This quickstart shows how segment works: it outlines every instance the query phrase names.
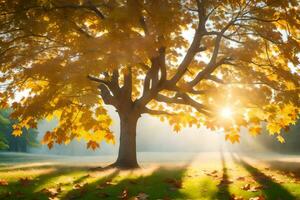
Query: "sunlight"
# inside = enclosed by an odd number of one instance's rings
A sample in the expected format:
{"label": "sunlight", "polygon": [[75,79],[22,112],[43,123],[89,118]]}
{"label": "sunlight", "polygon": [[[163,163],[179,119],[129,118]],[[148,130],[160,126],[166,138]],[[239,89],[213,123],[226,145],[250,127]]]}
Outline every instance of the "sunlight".
{"label": "sunlight", "polygon": [[229,107],[224,107],[221,111],[221,113],[220,113],[223,118],[231,118],[233,113],[232,114],[232,109]]}

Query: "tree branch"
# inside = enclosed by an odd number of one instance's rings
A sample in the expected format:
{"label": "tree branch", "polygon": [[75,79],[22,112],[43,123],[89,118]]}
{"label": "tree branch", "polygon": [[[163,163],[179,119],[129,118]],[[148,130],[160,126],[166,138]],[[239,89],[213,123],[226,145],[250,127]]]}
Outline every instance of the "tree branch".
{"label": "tree branch", "polygon": [[180,64],[175,75],[173,76],[169,82],[172,84],[176,84],[184,74],[189,65],[194,58],[195,55],[199,50],[200,43],[203,36],[206,31],[205,26],[206,19],[204,5],[198,0],[197,1],[198,17],[199,21],[198,26],[195,32],[193,40],[183,60]]}
{"label": "tree branch", "polygon": [[197,110],[197,111],[206,115],[210,115],[211,114],[207,111],[205,111],[209,109],[208,108],[202,104],[201,104],[197,102],[191,98],[186,94],[178,94],[181,98],[172,97],[172,98],[159,94],[158,94],[156,98],[157,101],[167,103],[174,104],[178,104],[187,105],[191,106]]}
{"label": "tree branch", "polygon": [[95,14],[103,20],[104,18],[105,20],[105,17],[99,10],[92,2],[91,0],[88,0],[88,4],[90,9],[95,12]]}
{"label": "tree branch", "polygon": [[109,82],[101,79],[93,76],[91,75],[87,75],[87,77],[88,79],[102,84],[107,85],[108,85]]}
{"label": "tree branch", "polygon": [[153,110],[146,107],[142,110],[142,113],[145,113],[153,115],[175,115],[175,113],[171,113],[166,111],[158,110]]}
{"label": "tree branch", "polygon": [[100,94],[105,104],[110,105],[112,105],[116,107],[118,106],[116,99],[112,96],[109,89],[106,85],[100,84],[99,86],[100,92]]}

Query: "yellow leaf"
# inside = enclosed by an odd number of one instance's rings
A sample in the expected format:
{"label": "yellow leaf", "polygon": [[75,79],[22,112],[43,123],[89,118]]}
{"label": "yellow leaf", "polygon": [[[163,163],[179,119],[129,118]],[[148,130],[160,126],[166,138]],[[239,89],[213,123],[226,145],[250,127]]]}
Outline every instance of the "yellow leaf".
{"label": "yellow leaf", "polygon": [[22,130],[20,129],[15,129],[14,131],[13,129],[12,135],[15,135],[13,136],[18,137],[22,135]]}
{"label": "yellow leaf", "polygon": [[249,132],[252,136],[256,136],[260,134],[261,132],[261,127],[257,126],[253,127],[251,127],[249,128]]}
{"label": "yellow leaf", "polygon": [[285,143],[285,139],[280,135],[279,136],[278,134],[277,139],[280,143]]}
{"label": "yellow leaf", "polygon": [[267,129],[271,135],[278,134],[280,133],[282,127],[278,124],[273,122],[274,123],[268,123],[267,128]]}
{"label": "yellow leaf", "polygon": [[173,131],[174,130],[175,132],[179,132],[181,130],[181,126],[178,124],[174,125]]}
{"label": "yellow leaf", "polygon": [[240,142],[239,138],[240,140],[240,135],[235,133],[228,133],[230,134],[226,134],[225,139],[230,141],[232,143],[237,143],[235,142],[239,143]]}

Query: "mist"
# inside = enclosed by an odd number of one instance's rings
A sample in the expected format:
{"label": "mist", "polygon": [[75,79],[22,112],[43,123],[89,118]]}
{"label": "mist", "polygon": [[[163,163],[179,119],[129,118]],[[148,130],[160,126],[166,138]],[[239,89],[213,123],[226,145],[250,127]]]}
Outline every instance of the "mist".
{"label": "mist", "polygon": [[[137,133],[137,151],[140,152],[197,152],[214,152],[222,150],[225,151],[234,151],[250,153],[268,153],[274,151],[274,149],[270,149],[266,144],[274,142],[278,143],[275,138],[265,133],[256,137],[256,138],[249,135],[246,129],[241,129],[241,139],[240,143],[232,144],[228,141],[225,141],[225,136],[223,131],[211,131],[205,128],[199,128],[195,127],[182,129],[180,132],[174,132],[171,127],[167,122],[162,122],[157,118],[147,115],[142,115],[138,122]],[[116,139],[116,145],[108,144],[104,142],[100,143],[100,148],[94,151],[86,148],[86,141],[82,140],[79,141],[76,139],[67,145],[63,144],[61,145],[55,144],[53,148],[49,149],[45,144],[37,148],[30,148],[29,152],[33,153],[44,154],[67,155],[76,156],[86,155],[88,156],[105,155],[116,155],[118,151],[119,141],[119,134],[120,124],[118,115],[112,107],[108,107],[109,113],[113,120],[113,123],[110,129],[114,132]],[[38,125],[38,140],[41,141],[46,131],[51,130],[56,126],[57,122],[56,120],[50,121],[42,120]],[[284,145],[279,144],[274,146],[280,145],[284,147]]]}

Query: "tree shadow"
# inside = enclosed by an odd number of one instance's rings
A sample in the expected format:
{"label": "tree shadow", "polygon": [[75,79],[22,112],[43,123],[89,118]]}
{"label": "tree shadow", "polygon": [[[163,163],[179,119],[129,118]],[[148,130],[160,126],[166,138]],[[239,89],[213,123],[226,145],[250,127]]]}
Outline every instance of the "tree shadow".
{"label": "tree shadow", "polygon": [[256,182],[263,186],[262,192],[268,200],[279,200],[277,199],[292,200],[296,198],[287,190],[278,183],[274,182],[270,177],[266,175],[258,169],[254,167],[242,159],[242,158],[232,155],[233,160],[237,163],[244,167],[252,176]]}
{"label": "tree shadow", "polygon": [[284,173],[284,175],[292,176],[298,179],[300,179],[300,162],[282,161],[266,161],[266,162],[271,170],[278,170]]}
{"label": "tree shadow", "polygon": [[[119,174],[122,171],[116,170],[106,176],[104,176],[91,183],[83,184],[85,179],[82,176],[73,182],[78,184],[82,184],[82,187],[79,189],[72,189],[65,194],[61,199],[63,200],[74,199],[122,199],[123,192],[126,191],[127,195],[124,199],[129,199],[141,193],[149,194],[149,199],[186,199],[184,194],[181,193],[180,190],[182,186],[182,179],[184,174],[186,170],[186,167],[173,167],[167,168],[163,167],[159,167],[152,172],[148,175],[142,174],[136,175],[135,172],[139,173],[138,170],[131,171],[127,171],[127,175]],[[115,181],[114,179],[119,176],[122,177],[120,181]]]}
{"label": "tree shadow", "polygon": [[222,166],[222,177],[221,181],[218,186],[218,191],[215,197],[217,198],[215,199],[220,199],[224,200],[229,199],[227,200],[231,199],[231,196],[229,191],[229,187],[228,187],[230,183],[228,176],[228,170],[227,168],[225,159],[223,151],[220,151],[220,154]]}
{"label": "tree shadow", "polygon": [[110,196],[107,193],[103,191],[104,187],[106,187],[111,184],[112,180],[117,176],[118,176],[120,171],[118,170],[112,170],[111,172],[104,176],[91,183],[84,184],[84,180],[89,177],[85,176],[81,177],[74,181],[75,184],[81,185],[80,188],[70,190],[62,197],[61,198],[62,200],[77,199],[100,199],[105,198]]}
{"label": "tree shadow", "polygon": [[[127,175],[122,175],[119,170],[108,170],[105,172],[91,172],[86,169],[88,168],[77,168],[61,167],[37,176],[24,185],[23,185],[17,180],[10,182],[6,193],[0,194],[0,199],[16,200],[17,199],[28,199],[32,200],[36,199],[43,200],[48,200],[51,195],[47,194],[47,190],[60,188],[62,189],[58,194],[54,196],[64,200],[75,199],[122,199],[122,195],[124,191],[128,192],[128,198],[137,196],[138,194],[143,193],[149,195],[149,199],[187,199],[185,194],[180,191],[182,187],[182,179],[186,171],[187,166],[173,167],[159,167],[151,171],[143,171],[139,172],[138,170],[124,172]],[[97,174],[93,175],[93,173],[100,173],[99,178]],[[26,176],[30,178],[30,173]],[[69,179],[67,181],[64,177]]]}
{"label": "tree shadow", "polygon": [[14,182],[10,182],[5,191],[0,194],[0,199],[10,199],[14,200],[19,199],[37,199],[41,200],[45,199],[49,199],[47,195],[42,191],[44,188],[42,188],[45,184],[45,189],[49,183],[53,184],[56,178],[58,178],[61,176],[72,176],[72,174],[74,174],[78,172],[82,172],[82,168],[74,169],[65,168],[61,167],[62,168],[56,168],[52,171],[47,172],[37,176],[31,179],[31,178],[30,174],[22,176],[22,180],[24,181],[16,180],[12,181]]}
{"label": "tree shadow", "polygon": [[164,167],[160,167],[155,170],[149,175],[143,175],[133,178],[127,178],[120,181],[115,185],[111,187],[106,188],[105,191],[110,196],[106,199],[111,199],[113,196],[116,200],[126,189],[129,198],[136,196],[140,193],[144,193],[149,195],[149,199],[186,199],[184,194],[182,194],[180,190],[182,187],[182,181],[184,174],[186,171],[186,167],[185,166],[181,167],[170,167],[168,168]]}

